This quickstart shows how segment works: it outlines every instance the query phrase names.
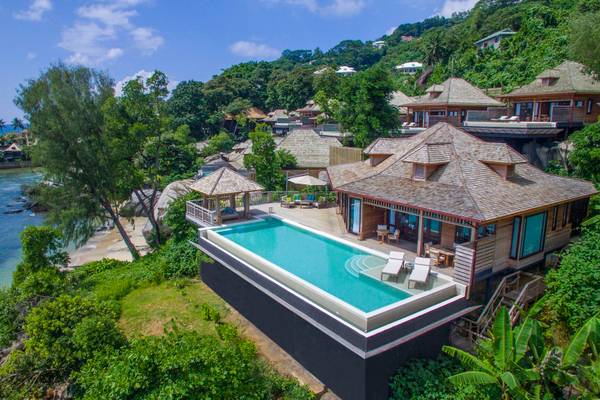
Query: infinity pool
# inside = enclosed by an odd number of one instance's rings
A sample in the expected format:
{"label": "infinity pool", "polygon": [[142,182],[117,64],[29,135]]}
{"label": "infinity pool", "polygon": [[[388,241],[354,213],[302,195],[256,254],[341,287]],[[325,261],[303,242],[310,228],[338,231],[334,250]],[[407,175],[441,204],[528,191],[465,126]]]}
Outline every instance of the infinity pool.
{"label": "infinity pool", "polygon": [[326,292],[366,313],[370,312],[408,298],[410,294],[363,275],[362,270],[385,265],[385,260],[356,248],[274,218],[267,218],[262,221],[232,226],[215,230],[218,234]]}

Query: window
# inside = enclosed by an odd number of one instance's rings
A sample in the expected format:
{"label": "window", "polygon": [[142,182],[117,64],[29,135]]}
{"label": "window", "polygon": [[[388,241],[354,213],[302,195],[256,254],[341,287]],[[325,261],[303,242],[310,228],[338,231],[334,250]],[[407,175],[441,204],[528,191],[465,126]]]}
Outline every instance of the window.
{"label": "window", "polygon": [[521,223],[521,217],[515,217],[513,221],[512,237],[510,253],[510,258],[515,259],[519,258],[518,257],[518,247],[520,231]]}
{"label": "window", "polygon": [[448,116],[453,117],[457,117],[458,115],[458,111],[449,111],[448,114]]}
{"label": "window", "polygon": [[483,225],[478,227],[478,238],[482,238],[488,236],[492,236],[496,234],[496,224],[489,224],[487,225]]}
{"label": "window", "polygon": [[471,240],[471,228],[460,226],[456,226],[455,235],[455,240],[454,238],[455,243],[460,244],[468,242],[472,241]]}
{"label": "window", "polygon": [[569,219],[570,209],[570,204],[567,204],[563,206],[562,225],[562,227],[565,227],[567,224]]}
{"label": "window", "polygon": [[592,112],[593,102],[593,99],[588,99],[586,112],[589,116]]}
{"label": "window", "polygon": [[545,235],[545,231],[547,216],[546,212],[536,214],[525,217],[522,239],[521,250],[521,257],[525,258],[543,251]]}
{"label": "window", "polygon": [[557,226],[558,212],[558,206],[556,206],[553,208],[552,215],[552,229],[553,231],[556,230]]}
{"label": "window", "polygon": [[445,116],[446,114],[446,112],[444,111],[430,111],[430,116]]}
{"label": "window", "polygon": [[417,180],[425,180],[426,178],[425,166],[422,164],[415,164],[414,167],[414,179]]}
{"label": "window", "polygon": [[575,107],[578,108],[583,108],[583,106],[584,102],[582,100],[579,100],[575,101]]}

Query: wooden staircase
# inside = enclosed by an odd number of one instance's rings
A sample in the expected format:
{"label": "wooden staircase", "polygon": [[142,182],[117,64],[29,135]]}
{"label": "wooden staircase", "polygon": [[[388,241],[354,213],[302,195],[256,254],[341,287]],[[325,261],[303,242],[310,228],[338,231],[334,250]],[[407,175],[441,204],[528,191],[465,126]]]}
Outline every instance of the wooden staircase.
{"label": "wooden staircase", "polygon": [[473,344],[477,339],[488,338],[488,334],[498,310],[503,306],[509,308],[509,315],[511,323],[514,327],[519,320],[523,311],[543,294],[545,289],[544,278],[538,275],[530,273],[518,271],[504,277],[500,282],[491,298],[479,314],[474,313],[461,318],[455,325],[455,328],[468,338],[469,343]]}

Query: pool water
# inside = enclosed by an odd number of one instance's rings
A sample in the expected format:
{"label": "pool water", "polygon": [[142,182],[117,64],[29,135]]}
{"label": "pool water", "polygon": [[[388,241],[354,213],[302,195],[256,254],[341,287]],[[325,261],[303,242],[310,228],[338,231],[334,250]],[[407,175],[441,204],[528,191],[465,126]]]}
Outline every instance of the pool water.
{"label": "pool water", "polygon": [[383,266],[387,261],[359,249],[339,242],[273,218],[267,218],[262,221],[223,228],[216,230],[219,234],[276,265],[364,312],[370,312],[410,297],[408,293],[356,272],[357,259],[364,259],[367,267]]}

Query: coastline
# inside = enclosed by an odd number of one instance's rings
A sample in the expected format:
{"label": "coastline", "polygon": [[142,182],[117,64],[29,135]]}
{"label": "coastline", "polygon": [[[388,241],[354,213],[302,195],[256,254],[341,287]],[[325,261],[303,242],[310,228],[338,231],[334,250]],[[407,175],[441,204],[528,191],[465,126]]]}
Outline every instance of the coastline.
{"label": "coastline", "polygon": [[[76,267],[89,262],[98,261],[104,258],[108,258],[123,261],[132,261],[132,257],[116,228],[113,228],[108,230],[98,231],[82,246],[69,252],[70,261],[68,266]],[[135,217],[133,225],[129,220],[122,218],[121,221],[125,229],[130,236],[133,243],[140,252],[140,256],[148,253],[150,249],[142,233],[142,230],[148,219],[145,217]]]}

